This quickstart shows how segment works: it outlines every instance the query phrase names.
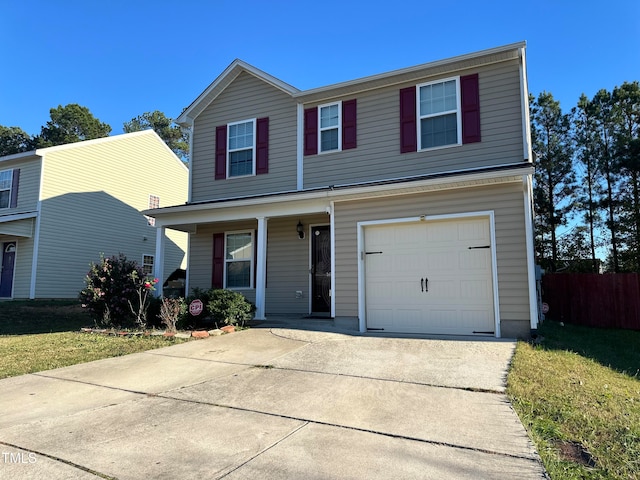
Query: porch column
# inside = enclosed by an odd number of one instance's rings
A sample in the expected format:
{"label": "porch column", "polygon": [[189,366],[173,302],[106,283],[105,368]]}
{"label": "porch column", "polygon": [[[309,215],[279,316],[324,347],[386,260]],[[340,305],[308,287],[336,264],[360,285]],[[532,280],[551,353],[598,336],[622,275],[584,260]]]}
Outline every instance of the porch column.
{"label": "porch column", "polygon": [[264,320],[265,318],[266,269],[267,247],[267,217],[257,217],[258,226],[257,230],[256,249],[256,305],[255,320]]}
{"label": "porch column", "polygon": [[154,257],[154,277],[159,279],[159,283],[156,285],[156,289],[154,292],[154,296],[158,297],[162,295],[164,278],[164,261],[166,240],[165,227],[156,227],[155,259]]}

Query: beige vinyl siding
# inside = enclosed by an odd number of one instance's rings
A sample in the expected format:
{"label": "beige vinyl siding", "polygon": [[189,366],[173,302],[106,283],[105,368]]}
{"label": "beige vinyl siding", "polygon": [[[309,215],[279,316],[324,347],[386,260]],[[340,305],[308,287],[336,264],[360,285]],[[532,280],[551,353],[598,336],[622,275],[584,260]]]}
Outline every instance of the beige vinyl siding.
{"label": "beige vinyl siding", "polygon": [[427,215],[439,215],[483,211],[494,211],[495,217],[496,248],[502,336],[528,336],[530,326],[526,251],[525,242],[523,186],[520,182],[495,186],[458,189],[424,194],[389,197],[367,200],[335,203],[336,265],[335,283],[336,301],[336,317],[358,317],[357,295],[358,291],[357,264],[358,260],[357,245],[357,221],[379,220]]}
{"label": "beige vinyl siding", "polygon": [[[314,225],[329,225],[329,215],[319,215],[306,217],[291,217],[269,220],[268,227],[266,314],[308,314],[310,307],[310,244],[311,240],[309,226]],[[299,239],[295,229],[299,220],[303,223],[306,234],[304,239]],[[302,291],[302,298],[295,298],[296,291]]]}
{"label": "beige vinyl siding", "polygon": [[31,272],[33,253],[33,238],[27,238],[8,235],[0,235],[0,256],[5,242],[16,242],[16,256],[14,270],[14,277],[12,293],[12,298],[17,299],[25,299],[29,298]]}
{"label": "beige vinyl siding", "polygon": [[[309,225],[329,225],[329,215],[313,215],[296,217],[272,218],[267,221],[267,267],[266,314],[308,314],[310,306],[310,277],[309,273],[310,251]],[[243,230],[255,230],[258,222],[249,220],[238,222],[209,225],[199,225],[196,234],[191,235],[190,248],[189,284],[191,288],[211,289],[213,253],[213,234]],[[299,220],[305,227],[306,237],[300,240],[295,229]],[[255,302],[255,289],[242,290],[241,291],[250,301]],[[302,298],[295,298],[296,291],[303,291]]]}
{"label": "beige vinyl siding", "polygon": [[[198,225],[196,233],[191,235],[190,242],[190,256],[188,274],[190,291],[195,288],[204,289],[208,289],[212,288],[213,255],[213,234],[220,233],[249,230],[254,231],[257,229],[257,221],[245,220],[245,221],[211,224],[202,224]],[[244,295],[250,302],[255,302],[255,289],[239,289],[238,291]]]}
{"label": "beige vinyl siding", "polygon": [[[295,190],[297,185],[296,168],[296,119],[297,111],[296,102],[288,95],[248,73],[243,72],[197,117],[194,123],[192,167],[192,201],[197,202],[229,197],[235,197],[285,191]],[[260,175],[239,177],[222,180],[215,180],[215,128],[232,122],[269,117],[269,173]]]}
{"label": "beige vinyl siding", "polygon": [[[357,149],[304,157],[304,187],[309,188],[408,177],[479,168],[514,163],[523,161],[523,147],[519,65],[516,60],[456,73],[462,75],[479,73],[481,128],[482,142],[412,153],[400,154],[399,122],[399,89],[442,78],[450,78],[452,74],[428,78],[408,84],[397,85],[341,98],[345,100],[352,98],[357,98]],[[306,109],[314,105],[305,105]]]}
{"label": "beige vinyl siding", "polygon": [[[75,297],[84,285],[84,278],[91,262],[98,262],[102,252],[105,256],[125,254],[127,258],[142,264],[143,254],[155,254],[156,230],[139,211],[149,209],[149,194],[160,196],[160,206],[180,204],[187,200],[188,171],[160,140],[149,132],[136,134],[57,149],[45,151],[41,212],[41,223],[37,270],[36,297],[68,298]],[[166,247],[165,275],[182,265],[186,252],[186,233],[172,232]]]}
{"label": "beige vinyl siding", "polygon": [[19,159],[0,162],[0,171],[16,169],[20,169],[20,176],[18,190],[17,206],[13,208],[0,209],[0,221],[2,220],[2,216],[30,212],[37,210],[37,205],[39,194],[41,167],[41,158],[35,155],[26,159]]}

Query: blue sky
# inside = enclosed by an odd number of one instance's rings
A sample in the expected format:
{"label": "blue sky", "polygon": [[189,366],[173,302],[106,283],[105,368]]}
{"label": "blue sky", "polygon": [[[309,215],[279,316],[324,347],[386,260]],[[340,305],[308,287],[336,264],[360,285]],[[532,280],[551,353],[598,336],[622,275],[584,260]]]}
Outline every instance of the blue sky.
{"label": "blue sky", "polygon": [[529,87],[534,95],[544,90],[552,92],[567,112],[584,92],[590,97],[603,87],[609,90],[626,81],[640,80],[640,4],[639,0],[581,1],[469,1],[445,2],[398,0],[392,2],[243,0],[179,1],[115,0],[0,0],[0,45],[3,53],[0,74],[0,125],[20,127],[30,134],[37,134],[49,118],[49,108],[75,103],[88,107],[95,116],[113,127],[112,134],[122,133],[122,123],[147,111],[160,110],[173,119],[189,104],[237,57],[300,89],[308,89],[525,40],[527,44]]}

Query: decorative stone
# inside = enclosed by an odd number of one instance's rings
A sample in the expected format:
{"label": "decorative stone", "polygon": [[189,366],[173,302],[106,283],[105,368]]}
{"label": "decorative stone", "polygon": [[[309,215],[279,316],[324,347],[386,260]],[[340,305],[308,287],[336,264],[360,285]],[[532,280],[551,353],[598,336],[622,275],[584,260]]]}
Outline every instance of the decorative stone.
{"label": "decorative stone", "polygon": [[235,332],[235,326],[231,325],[227,325],[227,326],[222,327],[219,329],[226,333],[230,333]]}
{"label": "decorative stone", "polygon": [[191,333],[191,337],[196,338],[205,338],[209,337],[209,335],[208,331],[192,331]]}
{"label": "decorative stone", "polygon": [[208,332],[210,336],[219,336],[223,334],[224,333],[222,330],[218,329],[212,329],[214,330],[209,330]]}
{"label": "decorative stone", "polygon": [[180,332],[175,335],[176,338],[189,338],[191,337],[191,333],[187,332],[188,333],[182,333]]}

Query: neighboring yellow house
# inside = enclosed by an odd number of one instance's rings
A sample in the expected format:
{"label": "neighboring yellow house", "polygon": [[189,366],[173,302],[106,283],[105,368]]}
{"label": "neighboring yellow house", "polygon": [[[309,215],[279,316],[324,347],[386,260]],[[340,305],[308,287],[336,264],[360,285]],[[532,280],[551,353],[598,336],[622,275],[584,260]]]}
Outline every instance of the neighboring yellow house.
{"label": "neighboring yellow house", "polygon": [[170,241],[164,243],[163,250],[156,251],[157,232],[152,219],[144,216],[140,211],[163,206],[185,203],[188,195],[188,169],[153,130],[132,133],[41,149],[0,158],[0,298],[28,299],[43,298],[75,298],[83,287],[90,263],[99,261],[101,252],[106,256],[122,253],[129,259],[137,261],[150,276],[159,265],[167,275],[186,264],[187,234],[175,231],[167,232]]}

